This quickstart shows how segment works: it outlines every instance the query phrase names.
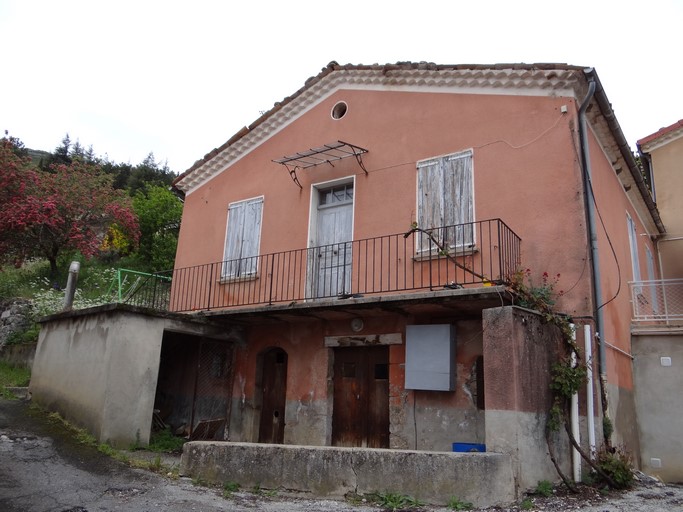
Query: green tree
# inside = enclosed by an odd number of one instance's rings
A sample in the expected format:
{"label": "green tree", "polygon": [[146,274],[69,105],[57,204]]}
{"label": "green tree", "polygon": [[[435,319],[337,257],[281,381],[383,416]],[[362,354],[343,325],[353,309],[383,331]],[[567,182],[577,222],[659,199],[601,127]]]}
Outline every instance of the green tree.
{"label": "green tree", "polygon": [[[47,172],[52,172],[53,167],[60,164],[69,165],[72,161],[72,143],[69,134],[67,133],[62,140],[60,145],[56,147],[54,151],[45,159],[41,160],[40,169]],[[78,147],[80,149],[80,143]]]}
{"label": "green tree", "polygon": [[174,263],[183,204],[178,198],[164,186],[148,186],[137,192],[133,200],[133,206],[139,222],[141,236],[137,254],[148,270],[157,271],[172,269]]}
{"label": "green tree", "polygon": [[155,158],[153,153],[149,153],[143,161],[132,169],[127,183],[127,187],[131,196],[135,197],[137,192],[148,186],[169,186],[175,176],[168,167],[166,163],[156,162]]}

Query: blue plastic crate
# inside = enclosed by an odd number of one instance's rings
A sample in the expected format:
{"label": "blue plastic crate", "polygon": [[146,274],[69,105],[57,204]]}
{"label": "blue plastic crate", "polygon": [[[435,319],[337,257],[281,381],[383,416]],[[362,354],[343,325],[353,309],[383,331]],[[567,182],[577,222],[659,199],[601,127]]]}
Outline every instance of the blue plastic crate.
{"label": "blue plastic crate", "polygon": [[486,452],[486,445],[477,443],[459,443],[457,442],[452,444],[452,452]]}

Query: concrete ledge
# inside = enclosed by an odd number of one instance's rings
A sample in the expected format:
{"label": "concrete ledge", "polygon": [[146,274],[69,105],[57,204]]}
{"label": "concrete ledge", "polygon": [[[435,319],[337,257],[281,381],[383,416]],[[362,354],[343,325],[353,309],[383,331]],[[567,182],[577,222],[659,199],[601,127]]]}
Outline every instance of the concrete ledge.
{"label": "concrete ledge", "polygon": [[301,493],[322,497],[342,497],[348,493],[364,494],[377,492],[409,495],[429,504],[445,504],[452,496],[480,507],[508,504],[516,500],[511,461],[509,455],[493,453],[472,454],[353,448],[320,447],[219,442],[191,442],[184,445],[180,470],[181,474],[216,484],[235,482],[248,489],[257,485],[262,488]]}

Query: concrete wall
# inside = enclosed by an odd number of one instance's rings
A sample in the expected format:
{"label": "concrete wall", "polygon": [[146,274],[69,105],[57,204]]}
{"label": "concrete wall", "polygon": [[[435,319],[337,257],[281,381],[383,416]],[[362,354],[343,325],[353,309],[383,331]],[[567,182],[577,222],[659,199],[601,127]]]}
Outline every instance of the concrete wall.
{"label": "concrete wall", "polygon": [[[546,422],[552,402],[550,387],[550,368],[557,359],[560,344],[560,333],[556,327],[543,322],[540,315],[531,311],[513,307],[487,309],[483,312],[485,389],[486,401],[485,421],[487,450],[510,455],[518,489],[523,490],[535,487],[540,480],[555,480],[559,478],[550,458],[545,435]],[[571,473],[568,441],[558,434],[552,436],[554,451],[566,475]]]}
{"label": "concrete wall", "polygon": [[653,333],[633,334],[633,344],[635,389],[640,441],[641,469],[645,472],[656,476],[667,482],[683,482],[683,438],[682,434],[683,416],[683,340],[683,333]]}
{"label": "concrete wall", "polygon": [[234,482],[245,488],[259,487],[316,496],[341,497],[348,493],[366,494],[376,492],[409,495],[429,504],[446,504],[450,498],[455,497],[481,507],[508,504],[516,499],[509,456],[489,453],[465,454],[369,449],[230,443],[192,442],[184,446],[181,464],[181,474],[219,484]]}
{"label": "concrete wall", "polygon": [[156,316],[119,305],[112,305],[50,316],[43,321],[33,366],[30,390],[35,401],[52,411],[56,411],[71,422],[88,430],[101,442],[108,442],[115,446],[126,447],[135,442],[148,443],[149,439],[159,366],[161,345],[164,329],[195,334],[216,330],[203,325],[168,316]]}

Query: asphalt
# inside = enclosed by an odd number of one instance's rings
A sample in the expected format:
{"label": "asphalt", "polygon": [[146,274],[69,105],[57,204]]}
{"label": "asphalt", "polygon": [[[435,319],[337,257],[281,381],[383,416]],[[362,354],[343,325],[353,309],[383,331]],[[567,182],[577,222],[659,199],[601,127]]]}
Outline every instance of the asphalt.
{"label": "asphalt", "polygon": [[[94,447],[77,442],[74,438],[74,434],[57,421],[51,420],[46,413],[32,408],[25,402],[0,399],[0,512],[24,512],[179,511],[274,511],[278,510],[323,511],[363,510],[344,503],[325,500],[300,500],[247,492],[237,492],[225,498],[222,490],[194,485],[190,479],[165,475],[177,473],[171,465],[179,463],[179,456],[166,456],[161,462],[167,466],[161,475],[147,470],[137,469],[101,453]],[[145,452],[129,454],[138,459],[154,459],[156,455]]]}
{"label": "asphalt", "polygon": [[[99,452],[95,447],[77,442],[73,432],[27,402],[0,398],[0,512],[95,512],[118,511],[133,512],[160,511],[181,512],[246,511],[337,512],[375,512],[379,509],[363,502],[357,503],[287,495],[274,491],[238,491],[225,496],[223,490],[194,484],[190,479],[177,476],[178,455],[163,456],[160,462],[165,466],[160,473],[135,468]],[[578,510],[586,512],[640,512],[683,511],[683,486],[668,486],[642,475],[638,487],[624,493],[594,494],[579,496],[559,493],[548,498],[532,498],[531,510],[558,511]],[[136,451],[126,454],[136,459],[144,459],[156,463],[157,454]],[[519,504],[496,509],[502,511],[529,510]],[[429,507],[420,509],[432,512],[444,512],[451,509]]]}

